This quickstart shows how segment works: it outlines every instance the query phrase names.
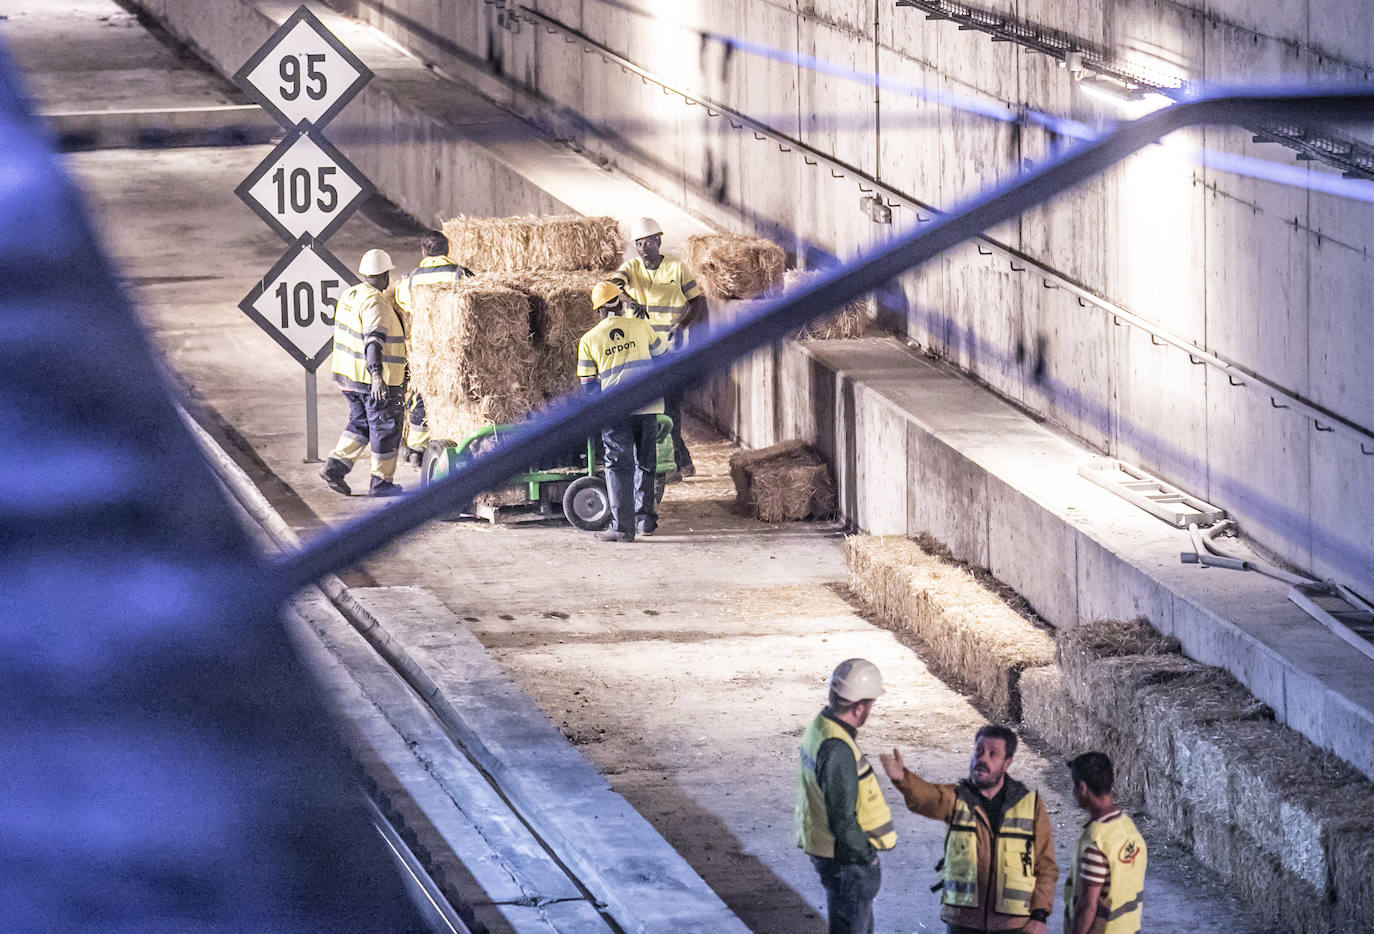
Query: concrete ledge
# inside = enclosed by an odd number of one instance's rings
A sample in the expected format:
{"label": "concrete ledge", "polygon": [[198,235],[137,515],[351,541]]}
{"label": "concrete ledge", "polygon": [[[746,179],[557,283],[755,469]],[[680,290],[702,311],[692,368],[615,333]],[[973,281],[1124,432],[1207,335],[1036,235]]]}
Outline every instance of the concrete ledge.
{"label": "concrete ledge", "polygon": [[222,105],[200,107],[58,112],[43,114],[62,151],[85,151],[99,149],[132,148],[164,149],[169,148],[229,146],[263,144],[282,138],[283,130],[256,105]]}
{"label": "concrete ledge", "polygon": [[393,643],[434,680],[441,694],[429,702],[444,705],[462,733],[463,746],[497,782],[522,815],[555,849],[626,931],[685,931],[691,934],[746,934],[747,929],[656,830],[615,792],[591,764],[581,756],[437,598],[419,588],[351,589],[358,606],[383,624]]}
{"label": "concrete ledge", "polygon": [[963,569],[924,552],[918,545],[902,537],[849,536],[845,546],[850,588],[886,622],[919,638],[930,648],[937,671],[970,687],[976,700],[994,719],[1015,721],[1020,715],[1019,680],[1024,669],[1052,664],[1055,655],[1051,637],[1017,614]]}

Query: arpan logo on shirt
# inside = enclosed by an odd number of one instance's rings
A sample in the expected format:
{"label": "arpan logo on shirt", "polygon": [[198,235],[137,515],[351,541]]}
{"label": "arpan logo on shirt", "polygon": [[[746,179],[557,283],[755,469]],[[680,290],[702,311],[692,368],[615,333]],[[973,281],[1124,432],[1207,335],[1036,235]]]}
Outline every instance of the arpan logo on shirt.
{"label": "arpan logo on shirt", "polygon": [[1140,849],[1133,840],[1127,840],[1122,846],[1118,854],[1118,858],[1120,862],[1127,865],[1132,864],[1140,853]]}
{"label": "arpan logo on shirt", "polygon": [[609,333],[608,337],[612,341],[619,341],[624,339],[624,331],[618,328],[613,328]]}

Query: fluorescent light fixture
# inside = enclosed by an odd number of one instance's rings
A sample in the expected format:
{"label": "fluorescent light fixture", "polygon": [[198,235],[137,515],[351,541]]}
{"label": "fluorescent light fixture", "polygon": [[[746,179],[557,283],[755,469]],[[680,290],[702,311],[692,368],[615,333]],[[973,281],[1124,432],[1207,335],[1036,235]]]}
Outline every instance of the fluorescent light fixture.
{"label": "fluorescent light fixture", "polygon": [[1137,87],[1130,87],[1099,75],[1079,82],[1078,86],[1087,96],[1110,105],[1128,119],[1137,119],[1173,103],[1171,99],[1163,94]]}

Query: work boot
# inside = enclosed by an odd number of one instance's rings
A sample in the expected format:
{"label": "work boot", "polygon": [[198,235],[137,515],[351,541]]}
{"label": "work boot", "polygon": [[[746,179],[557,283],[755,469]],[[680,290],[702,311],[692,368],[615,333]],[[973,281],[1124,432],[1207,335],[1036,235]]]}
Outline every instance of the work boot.
{"label": "work boot", "polygon": [[406,446],[403,450],[402,455],[403,460],[408,464],[417,468],[422,466],[424,454],[422,449],[410,447]]}
{"label": "work boot", "polygon": [[654,535],[657,529],[657,521],[649,522],[637,521],[636,526],[636,535],[642,537],[648,537]]}
{"label": "work boot", "polygon": [[343,495],[351,495],[351,488],[345,480],[344,475],[348,469],[348,465],[335,458],[329,458],[319,473],[320,476],[331,489]]}
{"label": "work boot", "polygon": [[664,472],[663,479],[666,484],[669,484],[681,482],[683,478],[683,473],[677,469]]}
{"label": "work boot", "polygon": [[621,542],[628,543],[634,541],[634,535],[629,533],[608,529],[597,534],[597,540],[604,542]]}
{"label": "work boot", "polygon": [[694,476],[696,471],[693,463],[689,461],[678,468],[678,472],[682,478],[685,478]]}
{"label": "work boot", "polygon": [[370,495],[374,497],[386,497],[399,495],[403,493],[403,489],[400,485],[388,480],[374,477],[371,483]]}

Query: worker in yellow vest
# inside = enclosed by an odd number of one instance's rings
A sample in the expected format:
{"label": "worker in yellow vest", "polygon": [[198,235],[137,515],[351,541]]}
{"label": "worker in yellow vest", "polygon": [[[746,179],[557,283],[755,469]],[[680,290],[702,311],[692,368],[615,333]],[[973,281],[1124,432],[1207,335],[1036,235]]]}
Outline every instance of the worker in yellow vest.
{"label": "worker in yellow vest", "polygon": [[[663,228],[655,219],[644,217],[631,225],[630,236],[638,255],[625,261],[610,278],[638,305],[671,350],[679,350],[686,346],[689,326],[706,312],[706,300],[690,271],[677,258],[662,253]],[[664,396],[665,413],[672,421],[672,435],[677,475],[676,479],[695,475],[694,465],[682,435],[682,403],[685,389],[676,389]]]}
{"label": "worker in yellow vest", "polygon": [[348,422],[320,474],[330,488],[346,496],[352,492],[345,478],[364,450],[371,449],[370,495],[391,496],[403,491],[393,480],[402,433],[406,358],[406,337],[402,319],[385,293],[394,264],[386,251],[375,249],[365,252],[357,270],[363,281],[344,292],[336,303],[332,365],[333,377],[343,392],[349,408]]}
{"label": "worker in yellow vest", "polygon": [[[394,295],[395,305],[407,316],[413,318],[417,310],[415,306],[416,289],[420,287],[450,285],[473,275],[472,271],[449,257],[450,244],[443,231],[429,230],[420,239],[422,258],[419,266],[398,281]],[[430,436],[428,428],[423,398],[408,379],[409,390],[406,401],[407,418],[405,431],[404,456],[409,463],[420,466]],[[426,309],[418,309],[422,314]]]}
{"label": "worker in yellow vest", "polygon": [[[658,520],[655,497],[657,461],[657,415],[663,411],[662,400],[656,400],[626,419],[602,428],[605,478],[611,511],[610,528],[598,534],[601,541],[632,542],[636,535],[649,536],[657,530]],[[591,291],[592,307],[602,315],[602,320],[579,339],[576,373],[584,390],[599,391],[607,389],[652,367],[654,357],[666,352],[666,345],[648,321],[631,315],[623,292],[612,282],[600,282]]]}
{"label": "worker in yellow vest", "polygon": [[1016,734],[1004,725],[986,725],[976,732],[968,779],[955,785],[930,783],[906,769],[898,749],[879,758],[911,811],[946,824],[944,855],[936,867],[941,873],[942,913],[949,934],[982,934],[986,932],[1023,931],[1027,934],[1045,934],[1058,875],[1050,822],[1041,796],[1007,774],[1019,743]]}
{"label": "worker in yellow vest", "polygon": [[1102,752],[1083,753],[1069,762],[1075,802],[1091,816],[1080,835],[1065,887],[1065,934],[1138,934],[1142,925],[1143,893],[1147,859],[1146,845],[1131,818],[1115,805],[1113,794],[1114,772],[1110,758]]}
{"label": "worker in yellow vest", "polygon": [[807,726],[801,739],[798,787],[795,812],[796,843],[809,855],[825,889],[830,934],[871,934],[874,929],[873,902],[881,885],[878,852],[896,846],[896,832],[875,773],[856,743],[857,730],[867,721],[876,699],[884,694],[879,669],[870,661],[854,657],[839,664],[830,676],[828,704]]}

